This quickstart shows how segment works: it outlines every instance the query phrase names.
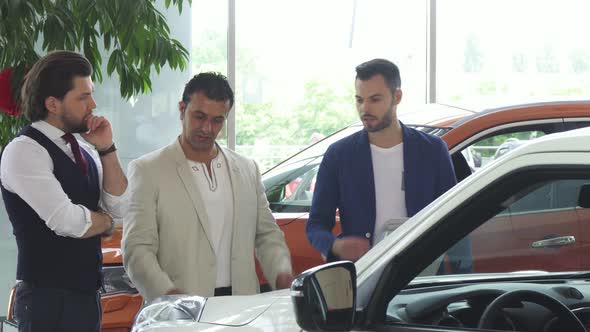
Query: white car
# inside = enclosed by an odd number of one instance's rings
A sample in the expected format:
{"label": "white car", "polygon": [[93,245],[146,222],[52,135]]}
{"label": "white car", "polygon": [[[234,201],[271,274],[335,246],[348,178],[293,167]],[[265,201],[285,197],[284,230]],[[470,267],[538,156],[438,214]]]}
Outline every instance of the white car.
{"label": "white car", "polygon": [[[319,266],[303,273],[294,280],[291,289],[250,296],[217,297],[205,298],[194,296],[168,296],[146,305],[137,315],[133,331],[233,331],[239,329],[254,331],[474,331],[491,329],[527,331],[586,331],[590,326],[590,274],[582,271],[559,272],[546,269],[561,250],[579,250],[590,244],[590,129],[582,129],[543,137],[521,146],[460,183],[398,228],[355,263],[339,262]],[[527,263],[526,271],[507,271],[499,269],[493,273],[461,275],[432,275],[445,251],[466,236],[470,236],[473,243],[486,244],[486,252],[473,252],[474,264],[487,264],[489,268],[511,264],[500,264],[501,260],[521,260]],[[508,226],[517,238],[529,242],[530,246],[514,251],[511,239],[490,241],[481,235],[504,231]],[[536,223],[521,228],[523,217],[535,216]],[[577,256],[581,260],[590,260],[590,257]]]}

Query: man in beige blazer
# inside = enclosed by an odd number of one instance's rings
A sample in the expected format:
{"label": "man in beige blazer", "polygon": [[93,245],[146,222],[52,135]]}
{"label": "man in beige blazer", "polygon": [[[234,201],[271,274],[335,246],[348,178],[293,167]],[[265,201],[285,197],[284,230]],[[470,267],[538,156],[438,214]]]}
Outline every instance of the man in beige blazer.
{"label": "man in beige blazer", "polygon": [[254,253],[259,260],[266,278],[274,289],[289,287],[292,280],[290,255],[282,233],[271,214],[258,167],[255,162],[217,145],[215,141],[234,102],[234,95],[225,77],[217,73],[200,73],[187,82],[179,107],[182,130],[181,135],[169,145],[132,161],[128,171],[131,199],[125,223],[122,244],[124,265],[131,279],[144,298],[150,300],[162,295],[184,293],[205,296],[254,294],[260,290],[255,268]]}

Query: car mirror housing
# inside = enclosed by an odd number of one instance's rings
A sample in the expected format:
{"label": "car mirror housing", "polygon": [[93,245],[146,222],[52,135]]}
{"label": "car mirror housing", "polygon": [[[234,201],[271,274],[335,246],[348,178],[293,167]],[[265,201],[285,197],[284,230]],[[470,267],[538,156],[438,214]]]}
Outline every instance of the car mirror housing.
{"label": "car mirror housing", "polygon": [[306,331],[350,331],[354,324],[356,305],[356,270],[354,264],[349,261],[340,261],[319,266],[308,270],[299,275],[293,282],[291,288],[291,296],[295,311],[296,321],[301,328]]}
{"label": "car mirror housing", "polygon": [[581,187],[578,198],[578,206],[582,207],[583,208],[590,208],[590,184],[586,184]]}

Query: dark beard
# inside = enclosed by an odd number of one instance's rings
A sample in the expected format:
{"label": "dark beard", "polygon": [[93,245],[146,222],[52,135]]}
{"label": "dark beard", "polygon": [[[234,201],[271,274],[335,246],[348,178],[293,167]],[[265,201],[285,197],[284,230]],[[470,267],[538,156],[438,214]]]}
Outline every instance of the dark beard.
{"label": "dark beard", "polygon": [[86,124],[86,123],[75,125],[67,124],[66,122],[65,126],[66,132],[74,134],[75,133],[84,133],[88,132],[88,128]]}
{"label": "dark beard", "polygon": [[376,125],[372,127],[365,127],[365,129],[369,132],[377,132],[382,130],[388,127],[392,124],[393,120],[393,111],[384,114],[383,118]]}
{"label": "dark beard", "polygon": [[78,127],[69,128],[69,133],[84,133],[88,132],[88,128],[86,124],[82,124],[84,125],[76,126]]}
{"label": "dark beard", "polygon": [[62,122],[64,125],[65,132],[70,133],[85,133],[89,131],[86,121],[82,121],[79,123],[75,123],[68,118],[64,116],[63,118],[62,116]]}

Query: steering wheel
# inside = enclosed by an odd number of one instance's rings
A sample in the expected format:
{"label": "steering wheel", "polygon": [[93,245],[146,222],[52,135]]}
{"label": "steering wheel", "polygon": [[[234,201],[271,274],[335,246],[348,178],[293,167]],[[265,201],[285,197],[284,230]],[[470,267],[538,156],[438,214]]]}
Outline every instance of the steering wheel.
{"label": "steering wheel", "polygon": [[511,303],[525,301],[535,303],[549,309],[552,313],[556,314],[557,318],[566,326],[568,331],[575,332],[585,332],[586,330],[584,326],[578,318],[564,304],[552,297],[537,291],[527,290],[517,290],[507,292],[498,297],[488,305],[480,319],[478,325],[478,329],[493,329],[493,324],[500,313],[500,309]]}

